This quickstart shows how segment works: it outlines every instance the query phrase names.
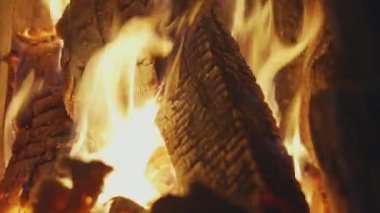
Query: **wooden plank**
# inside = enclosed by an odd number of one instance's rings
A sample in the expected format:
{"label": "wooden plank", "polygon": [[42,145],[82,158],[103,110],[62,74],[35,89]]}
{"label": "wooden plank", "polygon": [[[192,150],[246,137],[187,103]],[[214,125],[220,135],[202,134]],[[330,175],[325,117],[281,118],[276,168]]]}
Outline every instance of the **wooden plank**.
{"label": "wooden plank", "polygon": [[4,170],[5,166],[4,157],[4,152],[3,137],[4,133],[3,131],[5,111],[5,105],[8,83],[8,64],[3,60],[6,55],[10,52],[12,35],[12,24],[13,4],[13,0],[2,0],[0,3],[0,12],[1,16],[0,21],[0,60],[1,58],[0,65],[0,143],[1,141],[0,148],[0,176],[2,177]]}

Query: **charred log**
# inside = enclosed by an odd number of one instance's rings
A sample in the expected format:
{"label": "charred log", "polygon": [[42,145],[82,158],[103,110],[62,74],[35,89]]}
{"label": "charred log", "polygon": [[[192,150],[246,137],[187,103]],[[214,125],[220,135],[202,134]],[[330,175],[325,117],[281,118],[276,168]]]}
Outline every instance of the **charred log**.
{"label": "charred log", "polygon": [[[301,56],[280,72],[277,78],[277,97],[281,110],[285,112],[300,80],[307,81],[309,91],[303,97],[303,107],[301,126],[302,137],[323,172],[325,188],[331,207],[340,212],[376,212],[379,208],[379,185],[375,179],[379,179],[379,165],[375,163],[377,146],[374,127],[379,119],[378,112],[374,109],[379,107],[378,99],[379,93],[378,83],[379,77],[375,67],[378,67],[376,50],[379,46],[378,41],[373,35],[378,34],[377,14],[369,8],[374,8],[375,2],[370,0],[360,1],[351,0],[346,2],[335,0],[331,2],[322,0],[326,17],[319,42],[310,64],[310,75],[304,76],[297,72]],[[277,26],[284,41],[291,41],[297,31],[297,23],[301,8],[292,6],[302,1],[296,0],[291,3],[279,0],[275,2],[276,15],[286,14],[286,16],[277,17]],[[355,14],[354,18],[350,14]]]}
{"label": "charred log", "polygon": [[191,188],[190,192],[186,196],[180,197],[170,195],[162,197],[158,201],[153,204],[151,211],[153,213],[177,213],[175,212],[188,213],[196,212],[203,213],[209,212],[228,213],[241,213],[246,212],[238,206],[232,204],[227,201],[220,196],[216,194],[210,189],[200,184],[194,184]]}
{"label": "charred log", "polygon": [[31,91],[27,91],[29,95],[15,121],[15,138],[11,152],[12,156],[5,172],[4,177],[0,184],[0,210],[5,211],[8,207],[29,201],[31,189],[44,178],[49,177],[53,177],[55,171],[54,167],[55,161],[60,154],[67,154],[70,147],[70,143],[72,123],[65,110],[63,102],[63,97],[62,82],[58,70],[58,63],[59,53],[61,46],[59,41],[53,39],[49,41],[35,44],[31,44],[23,42],[14,45],[14,56],[19,63],[14,64],[13,88],[15,93],[19,90],[21,84],[30,72],[34,72],[36,78]]}
{"label": "charred log", "polygon": [[232,200],[248,208],[261,209],[266,196],[272,197],[280,207],[281,211],[307,212],[308,208],[303,195],[297,182],[294,177],[294,172],[291,160],[281,143],[275,123],[268,106],[264,103],[262,93],[251,71],[240,54],[237,44],[223,28],[217,19],[214,9],[207,4],[200,12],[193,25],[184,32],[184,42],[180,60],[179,79],[176,90],[164,100],[157,121],[164,137],[181,186],[188,187],[195,182],[201,182]]}
{"label": "charred log", "polygon": [[326,4],[327,20],[330,24],[331,34],[325,53],[315,64],[311,83],[315,89],[311,98],[310,113],[309,115],[314,144],[322,167],[325,171],[336,196],[335,200],[343,207],[340,211],[357,212],[378,212],[380,208],[379,204],[380,196],[379,192],[380,186],[378,180],[380,176],[378,152],[378,122],[380,117],[378,111],[380,90],[379,86],[380,76],[378,71],[379,63],[378,57],[379,41],[374,35],[379,34],[378,13],[374,10],[377,2],[370,0],[360,1],[352,0],[346,1],[334,0]]}
{"label": "charred log", "polygon": [[[89,59],[94,53],[105,45],[112,37],[116,35],[118,24],[121,24],[132,17],[147,14],[146,1],[138,0],[131,1],[127,0],[116,1],[100,0],[73,0],[70,4],[63,15],[57,27],[58,34],[65,40],[65,46],[63,50],[61,62],[63,72],[65,76],[65,96],[64,96],[66,108],[72,118],[74,115],[75,90],[81,79],[82,74]],[[151,66],[144,63],[139,66]]]}
{"label": "charred log", "polygon": [[75,212],[81,212],[85,213],[89,212],[95,204],[102,188],[104,179],[107,174],[112,171],[111,167],[107,166],[100,162],[94,161],[89,163],[85,163],[78,160],[64,159],[61,164],[62,169],[67,170],[67,171],[71,177],[72,183],[72,187],[71,189],[65,186],[57,180],[51,179],[47,179],[40,184],[37,194],[36,201],[33,205],[33,209],[35,213],[49,213],[54,212],[58,213]]}

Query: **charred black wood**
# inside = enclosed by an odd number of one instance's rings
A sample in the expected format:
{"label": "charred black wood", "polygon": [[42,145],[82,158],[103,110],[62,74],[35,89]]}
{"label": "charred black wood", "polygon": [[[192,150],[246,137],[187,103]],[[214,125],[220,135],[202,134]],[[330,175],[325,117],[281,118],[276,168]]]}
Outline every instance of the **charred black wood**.
{"label": "charred black wood", "polygon": [[212,212],[225,213],[241,213],[246,212],[238,206],[232,204],[218,195],[210,189],[200,184],[194,184],[191,188],[190,192],[186,195],[182,197],[172,195],[168,195],[161,198],[152,205],[151,213],[191,213],[195,212],[204,213]]}
{"label": "charred black wood", "polygon": [[72,184],[72,188],[69,188],[57,180],[51,179],[44,180],[40,185],[37,192],[35,201],[33,204],[33,209],[35,213],[49,213],[53,212],[60,213],[73,212],[89,213],[94,206],[103,186],[103,182],[106,175],[112,171],[112,168],[102,163],[103,162],[94,161],[87,163],[77,160],[67,158],[62,160],[61,165],[61,169],[67,170],[67,171],[71,177]]}
{"label": "charred black wood", "polygon": [[[312,78],[312,85],[316,88],[311,100],[310,118],[312,133],[316,151],[321,163],[321,167],[325,170],[332,188],[343,211],[354,212],[380,212],[380,185],[378,181],[373,181],[380,179],[380,167],[378,153],[379,147],[378,142],[378,123],[380,116],[378,109],[380,105],[379,101],[380,91],[380,76],[378,70],[380,41],[376,35],[379,33],[379,23],[377,22],[379,15],[375,10],[377,2],[372,0],[359,1],[355,0],[342,1],[338,0],[326,1],[326,12],[328,16],[328,21],[332,26],[332,41],[329,43],[326,56],[321,58],[316,66],[314,75],[319,78]],[[324,77],[324,84],[320,84],[320,76]]]}

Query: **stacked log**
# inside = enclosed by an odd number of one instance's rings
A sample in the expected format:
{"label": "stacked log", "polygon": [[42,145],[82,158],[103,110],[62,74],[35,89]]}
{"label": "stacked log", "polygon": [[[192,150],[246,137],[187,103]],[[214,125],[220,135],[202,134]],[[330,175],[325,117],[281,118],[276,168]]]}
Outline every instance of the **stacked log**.
{"label": "stacked log", "polygon": [[[283,208],[295,208],[300,211],[307,211],[305,201],[293,176],[291,161],[280,144],[279,133],[252,74],[242,58],[236,45],[217,20],[214,10],[209,8],[201,11],[193,25],[186,32],[180,68],[179,86],[173,95],[163,102],[163,107],[157,120],[163,133],[180,181],[183,186],[189,187],[192,182],[199,181],[204,183],[231,200],[253,202],[258,209],[263,199],[276,203]],[[307,144],[309,149],[315,148],[317,159],[326,175],[328,184],[338,197],[345,197],[341,209],[349,206],[358,211],[364,209],[370,211],[376,209],[376,194],[372,188],[375,184],[370,184],[377,176],[374,154],[368,151],[372,146],[367,141],[362,149],[354,149],[359,146],[358,141],[366,135],[373,135],[374,129],[362,130],[354,137],[342,137],[358,130],[353,124],[356,120],[341,106],[349,104],[351,110],[361,115],[358,123],[364,123],[370,119],[364,109],[377,105],[371,102],[377,93],[376,80],[370,80],[373,73],[370,67],[356,65],[355,72],[349,67],[345,67],[349,72],[338,66],[340,58],[366,65],[368,61],[358,56],[352,60],[338,48],[337,43],[341,39],[336,32],[352,34],[342,20],[344,14],[335,20],[332,15],[325,26],[321,42],[312,60],[312,75],[308,76],[311,91],[304,96],[303,103],[307,110],[310,102],[311,109],[302,112],[302,131],[310,134],[301,136],[313,144]],[[0,185],[3,201],[7,204],[19,199],[18,193],[23,190],[22,196],[27,196],[30,184],[45,166],[51,174],[52,162],[61,151],[67,153],[71,122],[65,114],[60,89],[55,85],[51,85],[34,94],[27,105],[22,119],[17,121],[17,135],[13,151],[13,156],[4,179]],[[89,57],[112,38],[115,14],[120,15],[122,23],[132,17],[147,14],[147,1],[74,0],[70,5],[57,29],[66,42],[61,63],[65,77],[65,108],[72,117],[75,113],[73,105],[75,98],[74,93]],[[294,43],[299,24],[302,5],[299,0],[287,1],[275,1],[277,31],[287,43]],[[279,90],[278,98],[282,111],[286,111],[288,101],[294,94],[294,90],[288,88],[295,82],[293,77],[300,78],[297,68],[297,60],[280,72],[277,81]],[[33,49],[38,49],[47,44],[34,44]],[[356,70],[367,70],[363,78]],[[353,22],[359,33],[364,28]],[[367,47],[370,41],[362,38]],[[355,83],[357,78],[362,80],[360,84]],[[360,101],[350,101],[351,96]],[[334,198],[334,203],[340,203],[339,199]],[[335,29],[334,24],[344,27]],[[346,39],[344,45],[351,44]],[[375,144],[374,137],[369,140]],[[353,51],[345,47],[346,52]]]}
{"label": "stacked log", "polygon": [[233,201],[250,209],[261,210],[266,209],[262,205],[268,196],[273,198],[272,208],[276,208],[280,211],[307,212],[308,207],[298,184],[294,177],[292,162],[281,143],[278,130],[268,106],[264,102],[261,90],[257,84],[253,75],[240,53],[237,44],[219,22],[213,4],[207,4],[200,12],[193,25],[184,31],[184,41],[181,54],[178,85],[171,95],[163,100],[157,120],[158,125],[161,129],[173,164],[177,174],[179,185],[185,188],[196,182],[201,182]]}
{"label": "stacked log", "polygon": [[[311,155],[313,161],[319,165],[324,186],[323,195],[329,204],[330,211],[345,212],[379,212],[379,186],[378,181],[372,181],[379,179],[379,175],[377,155],[377,137],[375,127],[379,118],[377,110],[378,106],[377,98],[379,94],[379,76],[376,69],[378,65],[375,60],[379,42],[370,36],[377,33],[378,25],[374,22],[377,18],[376,12],[369,10],[374,4],[371,0],[359,1],[353,0],[345,1],[335,0],[333,1],[321,1],[326,16],[318,45],[309,64],[309,74],[303,75],[298,72],[302,62],[302,55],[282,70],[277,76],[277,99],[282,112],[285,112],[299,84],[306,81],[306,88],[303,92],[301,119],[301,136]],[[302,0],[294,0],[290,1],[278,0],[274,4],[278,32],[284,42],[293,43],[297,31],[297,26],[301,25],[299,16],[302,12],[302,7],[296,6],[302,4]]]}
{"label": "stacked log", "polygon": [[[81,79],[82,74],[89,59],[94,53],[105,45],[112,37],[116,35],[118,27],[123,23],[132,17],[145,14],[147,9],[144,1],[137,0],[133,1],[121,0],[123,1],[94,0],[76,0],[71,2],[62,17],[57,26],[57,30],[60,37],[66,42],[63,50],[61,63],[62,67],[62,71],[65,77],[65,96],[64,96],[66,108],[71,117],[74,117],[75,90]],[[148,63],[143,63],[142,66],[152,66]]]}
{"label": "stacked log", "polygon": [[380,196],[380,186],[378,180],[380,176],[378,153],[378,137],[379,105],[378,98],[380,94],[380,76],[378,71],[379,63],[378,57],[379,41],[374,35],[378,33],[378,13],[374,10],[376,3],[370,0],[359,1],[355,0],[344,1],[334,0],[326,3],[327,21],[330,25],[325,31],[324,51],[313,66],[313,73],[310,80],[313,89],[310,104],[310,123],[314,146],[321,165],[325,172],[331,188],[334,194],[334,202],[340,205],[339,212],[378,212],[380,208],[379,204]]}
{"label": "stacked log", "polygon": [[27,99],[24,101],[23,105],[14,122],[14,133],[15,137],[12,148],[12,156],[6,169],[4,177],[0,184],[0,195],[1,193],[0,206],[2,211],[6,211],[9,207],[18,205],[28,201],[32,187],[45,177],[55,177],[55,170],[54,165],[56,160],[62,155],[67,155],[70,149],[70,140],[71,136],[72,122],[65,110],[63,102],[62,77],[60,76],[59,65],[59,57],[62,44],[59,40],[54,37],[43,40],[36,40],[26,37],[21,36],[15,41],[12,58],[18,63],[13,63],[13,90],[15,94],[19,91],[21,84],[29,73],[34,72],[35,78],[31,91],[28,91]]}
{"label": "stacked log", "polygon": [[[270,110],[263,101],[260,89],[255,82],[254,77],[239,52],[237,45],[216,19],[213,9],[208,7],[201,12],[193,26],[185,31],[186,36],[181,65],[179,88],[172,100],[165,103],[157,120],[165,137],[181,185],[186,187],[197,181],[201,182],[232,200],[249,208],[263,209],[267,200],[275,207],[292,211],[307,212],[308,208],[298,184],[294,177],[292,162],[281,144]],[[73,104],[75,100],[74,91],[81,78],[85,65],[91,54],[104,45],[108,38],[110,31],[105,23],[112,23],[112,17],[108,14],[117,11],[121,14],[133,13],[125,16],[124,21],[135,15],[144,14],[145,1],[131,1],[127,4],[106,4],[102,1],[78,0],[72,2],[59,24],[58,31],[65,41],[62,60],[63,71],[66,76],[66,91],[65,100],[66,108],[71,115],[75,115]],[[139,8],[131,11],[131,7]],[[187,64],[192,64],[191,69]],[[93,22],[87,20],[98,20]]]}

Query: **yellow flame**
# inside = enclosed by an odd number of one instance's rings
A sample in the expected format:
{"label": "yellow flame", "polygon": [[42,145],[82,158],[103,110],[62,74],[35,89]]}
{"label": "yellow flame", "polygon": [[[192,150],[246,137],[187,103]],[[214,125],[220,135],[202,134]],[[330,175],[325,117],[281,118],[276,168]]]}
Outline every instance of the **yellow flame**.
{"label": "yellow flame", "polygon": [[65,9],[70,2],[70,0],[44,0],[44,3],[49,10],[50,14],[50,17],[53,24],[53,26],[55,26],[61,17]]}
{"label": "yellow flame", "polygon": [[278,108],[274,93],[274,78],[278,71],[293,60],[308,48],[316,38],[323,22],[321,7],[317,1],[307,1],[304,10],[304,16],[302,30],[297,39],[297,43],[293,45],[284,44],[277,35],[275,30],[273,4],[271,0],[267,0],[265,4],[258,0],[248,0],[253,2],[254,8],[251,14],[245,18],[246,4],[245,0],[236,0],[235,16],[232,33],[241,45],[242,50],[245,54],[249,64],[255,73],[259,84],[262,88],[267,101],[274,112],[278,123],[281,115]]}
{"label": "yellow flame", "polygon": [[18,206],[14,207],[12,207],[6,211],[8,212],[6,213],[33,213],[33,212],[30,208],[26,208]]}
{"label": "yellow flame", "polygon": [[[273,0],[266,1],[256,0],[236,0],[232,34],[238,41],[242,51],[257,78],[258,83],[261,87],[268,103],[273,112],[278,125],[283,117],[279,109],[275,96],[275,83],[274,79],[277,73],[285,66],[291,62],[297,57],[306,52],[301,72],[305,77],[307,71],[313,49],[324,20],[321,6],[319,1],[303,1],[304,6],[302,27],[300,32],[296,39],[295,44],[290,45],[283,42],[276,33],[274,19]],[[303,166],[309,161],[311,157],[301,140],[300,129],[301,91],[306,88],[301,84],[290,106],[285,118],[287,123],[285,137],[285,145],[289,153],[293,158],[295,170],[295,176],[300,182],[308,201],[311,206],[311,197],[314,192],[305,182],[303,171]],[[248,1],[253,4],[253,11],[247,14],[246,7]]]}
{"label": "yellow flame", "polygon": [[14,121],[19,113],[23,105],[28,98],[32,89],[32,88],[34,81],[34,71],[31,71],[21,85],[21,86],[16,95],[13,97],[6,114],[4,126],[4,158],[5,166],[7,166],[12,154],[12,148],[13,142],[15,139],[15,132]]}
{"label": "yellow flame", "polygon": [[297,179],[297,180],[301,181],[302,179],[302,175],[303,175],[301,171],[302,166],[301,164],[304,159],[302,158],[307,158],[309,154],[308,154],[306,149],[302,143],[301,142],[300,134],[299,130],[300,120],[299,115],[301,104],[301,97],[298,93],[293,101],[293,106],[290,107],[292,111],[288,114],[288,120],[287,120],[289,128],[287,132],[286,131],[285,141],[285,145],[289,153],[289,154],[293,156],[293,160],[295,167],[295,175]]}
{"label": "yellow flame", "polygon": [[172,43],[166,38],[157,35],[154,30],[157,23],[152,18],[136,19],[131,20],[122,27],[117,37],[103,49],[91,58],[87,65],[77,94],[76,113],[79,121],[77,131],[79,136],[76,144],[72,150],[71,156],[89,160],[98,159],[115,168],[106,180],[103,192],[98,200],[101,205],[115,196],[123,196],[131,199],[144,206],[159,194],[145,176],[145,170],[152,155],[156,149],[163,146],[163,140],[154,121],[155,116],[158,110],[158,105],[153,96],[144,99],[144,103],[138,107],[135,101],[140,98],[137,88],[146,86],[140,82],[136,82],[137,76],[141,73],[136,64],[143,59],[156,55],[168,55],[172,48]]}

